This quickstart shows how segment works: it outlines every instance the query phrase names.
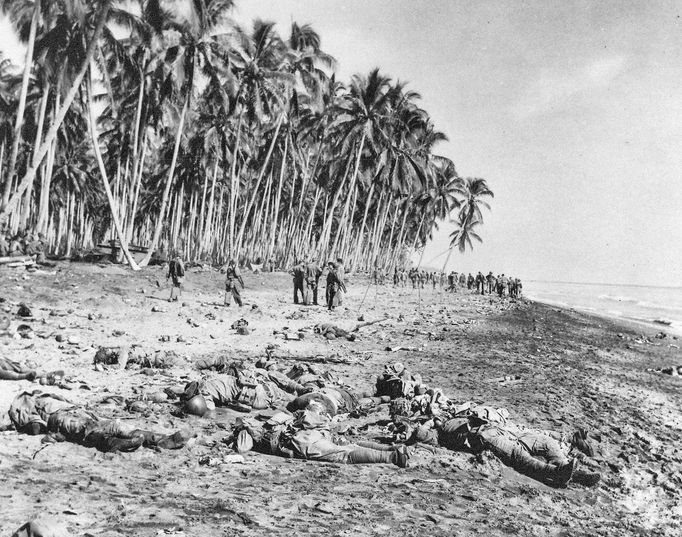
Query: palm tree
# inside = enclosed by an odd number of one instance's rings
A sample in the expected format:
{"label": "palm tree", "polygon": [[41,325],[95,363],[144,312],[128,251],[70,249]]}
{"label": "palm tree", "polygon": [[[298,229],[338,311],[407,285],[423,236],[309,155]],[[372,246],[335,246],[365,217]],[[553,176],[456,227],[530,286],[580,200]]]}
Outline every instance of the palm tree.
{"label": "palm tree", "polygon": [[489,188],[485,179],[479,178],[466,178],[464,183],[466,195],[458,214],[456,223],[457,227],[450,236],[451,237],[450,248],[443,267],[444,272],[455,245],[460,252],[464,252],[466,246],[473,247],[472,239],[482,243],[481,237],[474,230],[483,223],[483,219],[481,207],[484,207],[490,210],[490,205],[482,198],[495,196]]}
{"label": "palm tree", "polygon": [[5,13],[9,11],[11,20],[20,28],[19,35],[25,34],[22,27],[26,22],[27,14],[30,10],[30,19],[24,68],[15,122],[8,172],[6,178],[2,200],[3,205],[7,204],[12,189],[19,146],[21,139],[21,134],[30,76],[32,68],[33,54],[41,9],[40,0],[36,0],[32,3],[12,0],[3,0],[0,6]]}
{"label": "palm tree", "polygon": [[196,70],[201,67],[210,79],[217,77],[212,65],[212,53],[217,43],[217,36],[212,35],[213,30],[221,24],[227,15],[227,11],[234,5],[230,0],[193,0],[190,4],[190,9],[187,16],[176,21],[169,21],[168,26],[180,33],[179,42],[167,48],[163,62],[171,68],[168,77],[168,82],[179,86],[182,99],[182,106],[179,118],[174,149],[162,198],[160,210],[148,252],[139,266],[147,266],[155,250],[164,224],[166,208],[171,187],[184,127],[194,88]]}
{"label": "palm tree", "polygon": [[40,147],[36,152],[36,157],[28,168],[24,176],[9,199],[0,206],[0,224],[5,222],[9,213],[14,211],[24,193],[35,177],[39,165],[47,153],[79,89],[84,76],[95,53],[97,42],[103,31],[111,5],[111,0],[102,0],[96,13],[94,28],[84,53],[82,63],[58,112]]}

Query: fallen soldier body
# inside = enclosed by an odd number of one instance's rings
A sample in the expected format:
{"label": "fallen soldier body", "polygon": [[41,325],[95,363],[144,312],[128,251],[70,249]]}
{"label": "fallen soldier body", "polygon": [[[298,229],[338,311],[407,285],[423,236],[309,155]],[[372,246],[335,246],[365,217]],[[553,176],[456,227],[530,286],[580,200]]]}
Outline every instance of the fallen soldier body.
{"label": "fallen soldier body", "polygon": [[37,380],[42,384],[54,384],[64,376],[64,371],[57,371],[39,374],[36,370],[32,368],[9,359],[0,357],[0,380],[28,380],[30,381]]}
{"label": "fallen soldier body", "polygon": [[97,449],[104,452],[133,451],[141,446],[174,449],[182,447],[186,440],[179,432],[168,435],[142,430],[115,420],[102,419],[82,406],[73,404],[59,395],[36,391],[22,393],[15,398],[10,406],[9,417],[18,432],[34,435],[46,434],[55,441],[66,441]]}
{"label": "fallen soldier body", "polygon": [[415,388],[422,385],[422,380],[420,374],[413,374],[404,367],[402,363],[398,363],[386,365],[383,373],[378,378],[376,384],[376,396],[388,396],[392,399],[403,397],[412,398],[415,394]]}
{"label": "fallen soldier body", "polygon": [[242,411],[248,412],[253,409],[258,410],[283,407],[295,396],[306,393],[311,390],[290,379],[280,372],[255,369],[239,369],[232,365],[226,369],[229,373],[216,375],[215,377],[198,382],[194,381],[187,384],[180,396],[183,401],[189,401],[198,395],[219,407],[229,407]]}
{"label": "fallen soldier body", "polygon": [[330,430],[330,419],[319,404],[312,403],[304,410],[298,411],[292,416],[282,413],[274,416],[263,426],[254,422],[244,422],[235,429],[234,436],[238,451],[243,452],[252,449],[261,453],[315,461],[348,464],[369,464],[376,463],[393,464],[403,468],[407,466],[409,454],[405,446],[389,446],[372,442],[362,441],[355,443],[343,443],[335,441]]}
{"label": "fallen soldier body", "polygon": [[[320,403],[331,416],[351,412],[361,407],[371,407],[380,402],[381,398],[360,398],[347,387],[339,385],[338,380],[328,373],[321,373],[314,368],[299,366],[295,366],[286,374],[276,370],[272,364],[266,369],[243,364],[232,363],[224,368],[225,373],[203,381],[188,383],[181,393],[175,392],[184,401],[188,401],[198,395],[219,407],[227,407],[246,412],[253,410],[273,409],[285,407],[292,412],[307,407],[310,402],[315,401]],[[199,404],[197,408],[202,409],[205,404]]]}
{"label": "fallen soldier body", "polygon": [[570,456],[569,451],[570,447],[562,446],[561,437],[558,433],[523,428],[507,421],[504,409],[491,409],[487,407],[478,407],[479,411],[486,409],[490,411],[486,417],[481,417],[481,412],[473,413],[467,417],[457,417],[445,421],[437,418],[432,421],[432,425],[427,424],[420,427],[413,434],[412,441],[442,446],[455,451],[465,451],[476,454],[487,451],[495,455],[505,464],[523,474],[549,485],[559,487],[565,486],[570,480],[589,486],[596,485],[600,478],[598,474],[578,469],[579,458]]}
{"label": "fallen soldier body", "polygon": [[355,341],[356,335],[344,329],[332,324],[324,323],[323,324],[319,324],[314,327],[314,332],[328,339],[336,339],[341,338],[345,339],[349,341]]}

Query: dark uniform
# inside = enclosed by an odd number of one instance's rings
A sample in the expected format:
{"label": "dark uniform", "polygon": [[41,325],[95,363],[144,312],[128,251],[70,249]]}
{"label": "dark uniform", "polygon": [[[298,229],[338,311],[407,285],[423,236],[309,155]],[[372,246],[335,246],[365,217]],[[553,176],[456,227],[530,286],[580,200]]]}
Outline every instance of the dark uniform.
{"label": "dark uniform", "polygon": [[305,265],[305,277],[306,289],[303,297],[305,306],[311,304],[311,293],[312,295],[312,302],[314,305],[318,305],[318,287],[319,279],[323,272],[317,264],[318,263],[310,262]]}
{"label": "dark uniform", "polygon": [[340,297],[340,291],[346,292],[346,288],[344,282],[339,277],[336,266],[331,264],[327,275],[326,290],[326,296],[328,309],[331,311],[337,306],[341,304]]}
{"label": "dark uniform", "polygon": [[301,300],[305,299],[304,298],[304,284],[306,269],[306,265],[301,262],[294,266],[292,270],[294,289],[294,305],[299,303],[298,293],[300,292]]}
{"label": "dark uniform", "polygon": [[244,283],[240,271],[234,264],[230,264],[227,269],[226,273],[225,288],[225,298],[224,305],[228,307],[231,303],[231,298],[233,298],[240,308],[243,304],[239,288],[236,283],[241,284],[241,287],[244,288]]}
{"label": "dark uniform", "polygon": [[[177,257],[170,261],[167,276],[167,280],[169,277],[172,281],[172,286],[169,301],[177,301],[180,293],[185,273],[184,265],[179,257]],[[177,288],[177,296],[174,294]]]}

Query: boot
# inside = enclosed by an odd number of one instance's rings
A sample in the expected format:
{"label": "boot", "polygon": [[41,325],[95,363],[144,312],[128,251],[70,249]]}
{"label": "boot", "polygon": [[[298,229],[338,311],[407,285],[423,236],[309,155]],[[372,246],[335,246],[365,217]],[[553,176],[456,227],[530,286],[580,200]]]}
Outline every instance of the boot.
{"label": "boot", "polygon": [[577,469],[574,473],[572,478],[572,482],[582,485],[586,487],[593,487],[597,485],[600,481],[601,477],[598,473],[585,470],[581,469]]}
{"label": "boot", "polygon": [[566,486],[573,476],[576,470],[579,463],[578,459],[574,458],[568,462],[558,467],[556,470],[553,481],[558,486]]}

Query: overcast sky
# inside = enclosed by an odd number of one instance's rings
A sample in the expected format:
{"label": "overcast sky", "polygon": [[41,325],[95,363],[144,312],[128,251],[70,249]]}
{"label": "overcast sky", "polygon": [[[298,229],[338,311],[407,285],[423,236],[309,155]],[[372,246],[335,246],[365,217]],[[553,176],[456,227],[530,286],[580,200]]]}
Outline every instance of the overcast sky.
{"label": "overcast sky", "polygon": [[[448,266],[457,270],[503,272],[527,279],[645,284],[682,286],[682,3],[670,1],[492,1],[474,2],[447,0],[238,0],[235,16],[241,23],[257,18],[275,21],[282,36],[288,37],[291,22],[311,23],[321,35],[323,49],[337,58],[340,75],[346,81],[354,72],[366,73],[376,65],[391,78],[406,81],[423,96],[422,105],[451,140],[436,151],[453,159],[461,176],[484,177],[496,194],[481,232],[484,242],[463,255],[454,253]],[[444,225],[424,254],[424,265],[442,266],[452,225]],[[12,50],[11,36],[0,23],[1,49]]]}

